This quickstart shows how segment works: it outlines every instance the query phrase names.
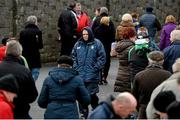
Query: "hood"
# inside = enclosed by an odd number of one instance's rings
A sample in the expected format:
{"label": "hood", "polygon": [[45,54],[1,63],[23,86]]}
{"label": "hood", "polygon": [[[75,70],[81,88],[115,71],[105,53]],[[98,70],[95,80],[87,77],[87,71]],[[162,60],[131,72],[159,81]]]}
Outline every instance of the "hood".
{"label": "hood", "polygon": [[111,119],[121,119],[121,117],[115,114],[115,113],[112,106],[112,101],[116,98],[112,95],[111,95],[108,97],[107,98],[104,102],[99,103],[102,104],[103,104],[103,103],[108,105],[109,108],[112,113],[113,114],[109,114]]}
{"label": "hood", "polygon": [[[87,30],[89,37],[87,42],[91,42],[94,41],[94,37],[92,29],[89,27],[85,27],[85,29],[84,27],[82,31],[85,30]],[[80,40],[84,41],[82,37]]]}
{"label": "hood", "polygon": [[52,79],[53,80],[57,83],[62,83],[66,82],[70,80],[77,75],[78,75],[77,71],[73,70],[75,69],[69,68],[55,68],[49,72],[49,75]]}

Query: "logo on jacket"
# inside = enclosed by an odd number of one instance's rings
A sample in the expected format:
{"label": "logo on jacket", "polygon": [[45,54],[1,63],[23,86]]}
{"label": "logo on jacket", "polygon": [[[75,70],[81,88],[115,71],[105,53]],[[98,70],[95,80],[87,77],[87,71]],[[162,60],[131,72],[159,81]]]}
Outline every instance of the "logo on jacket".
{"label": "logo on jacket", "polygon": [[94,49],[94,46],[92,44],[91,49]]}
{"label": "logo on jacket", "polygon": [[80,49],[82,47],[77,47],[77,49]]}

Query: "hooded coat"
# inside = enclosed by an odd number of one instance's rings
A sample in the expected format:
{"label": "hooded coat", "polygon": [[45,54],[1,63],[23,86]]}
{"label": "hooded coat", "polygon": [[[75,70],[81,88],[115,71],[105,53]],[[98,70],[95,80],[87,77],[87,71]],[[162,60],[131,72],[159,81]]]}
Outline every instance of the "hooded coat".
{"label": "hooded coat", "polygon": [[89,37],[87,41],[83,40],[83,38],[80,38],[78,42],[75,45],[72,51],[73,61],[74,61],[74,65],[73,65],[75,69],[79,72],[79,75],[83,78],[84,82],[99,82],[100,78],[100,71],[103,67],[106,61],[106,55],[103,44],[97,39],[94,39],[94,37],[92,31],[89,27],[83,28],[88,31],[88,33]]}
{"label": "hooded coat", "polygon": [[46,108],[46,110],[44,116],[45,119],[79,119],[78,107],[77,106],[76,100],[80,103],[86,105],[88,105],[90,101],[90,97],[85,87],[82,79],[80,78],[75,70],[71,68],[53,68],[49,73],[49,75],[45,80],[42,87],[40,95],[38,101],[38,105],[42,108]]}

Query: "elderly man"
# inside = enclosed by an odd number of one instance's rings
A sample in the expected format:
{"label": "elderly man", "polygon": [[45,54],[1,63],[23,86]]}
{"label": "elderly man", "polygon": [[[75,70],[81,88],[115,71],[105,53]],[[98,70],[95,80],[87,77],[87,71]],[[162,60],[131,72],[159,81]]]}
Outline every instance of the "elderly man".
{"label": "elderly man", "polygon": [[147,105],[150,100],[150,97],[153,90],[160,84],[165,80],[170,77],[171,73],[170,72],[163,69],[162,64],[163,66],[164,57],[163,53],[159,51],[153,51],[148,54],[148,58],[149,64],[146,68],[146,69],[136,74],[135,78],[134,79],[133,89],[133,93],[136,98],[138,103],[138,107],[137,108],[139,113],[138,114],[138,118],[141,119],[146,119],[146,112],[145,112]]}
{"label": "elderly man", "polygon": [[113,96],[111,96],[105,101],[101,102],[99,106],[93,111],[89,114],[88,119],[121,119],[126,118],[134,112],[136,108],[137,102],[133,95],[128,92],[122,92],[124,93],[120,93],[115,99]]}
{"label": "elderly man", "polygon": [[153,102],[155,98],[158,94],[159,93],[162,91],[166,91],[170,90],[171,91],[175,94],[177,102],[178,101],[180,101],[180,94],[179,90],[180,82],[177,81],[180,79],[180,58],[176,60],[172,67],[173,71],[174,72],[172,76],[162,83],[157,87],[156,87],[152,93],[151,98],[146,110],[147,118],[149,119],[153,119],[158,118],[161,116],[157,116],[157,110],[154,108],[153,103]]}
{"label": "elderly man", "polygon": [[169,71],[172,72],[172,66],[176,59],[179,58],[180,58],[180,27],[177,27],[176,30],[173,30],[170,35],[170,37],[171,45],[169,46],[163,50],[164,54],[164,68]]}
{"label": "elderly man", "polygon": [[14,40],[10,40],[6,45],[6,53],[5,58],[0,64],[0,77],[1,77],[8,74],[13,74],[17,80],[17,82],[19,86],[19,92],[17,95],[18,97],[14,99],[14,103],[15,107],[14,112],[14,118],[17,119],[27,119],[31,118],[29,115],[30,106],[29,104],[35,101],[35,100],[38,95],[38,93],[31,73],[29,69],[28,69],[23,65],[21,65],[21,57],[20,57],[22,53],[22,47],[18,41]]}

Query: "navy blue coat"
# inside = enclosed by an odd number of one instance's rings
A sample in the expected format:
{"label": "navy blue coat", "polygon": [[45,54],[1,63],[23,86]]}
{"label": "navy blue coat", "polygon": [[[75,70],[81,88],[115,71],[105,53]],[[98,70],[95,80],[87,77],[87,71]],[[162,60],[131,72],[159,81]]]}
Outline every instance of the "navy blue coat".
{"label": "navy blue coat", "polygon": [[92,31],[90,28],[84,28],[88,31],[89,37],[88,41],[84,41],[82,37],[75,45],[72,51],[72,54],[74,62],[74,67],[79,73],[82,78],[83,78],[84,82],[98,82],[100,79],[100,71],[103,67],[106,61],[106,56],[103,44],[97,39],[94,39]]}
{"label": "navy blue coat", "polygon": [[161,25],[159,21],[157,20],[156,16],[151,13],[152,12],[147,12],[147,13],[141,16],[140,19],[140,26],[143,26],[147,28],[148,29],[149,37],[155,37],[156,31],[162,30],[161,29]]}
{"label": "navy blue coat", "polygon": [[168,70],[168,71],[172,72],[172,66],[177,58],[180,58],[180,40],[177,40],[175,41],[169,46],[163,50],[164,54],[164,69]]}
{"label": "navy blue coat", "polygon": [[113,102],[114,98],[115,97],[112,96],[108,97],[106,101],[101,102],[100,105],[91,112],[90,113],[88,117],[88,119],[121,119],[121,117],[117,116],[114,112],[112,105],[112,100]]}
{"label": "navy blue coat", "polygon": [[49,72],[49,76],[45,79],[38,101],[39,106],[43,108],[47,108],[45,112],[44,117],[46,119],[78,119],[79,117],[78,108],[76,102],[77,99],[81,104],[88,105],[90,102],[90,97],[87,90],[84,85],[83,80],[80,78],[75,70],[71,68],[54,68]]}

